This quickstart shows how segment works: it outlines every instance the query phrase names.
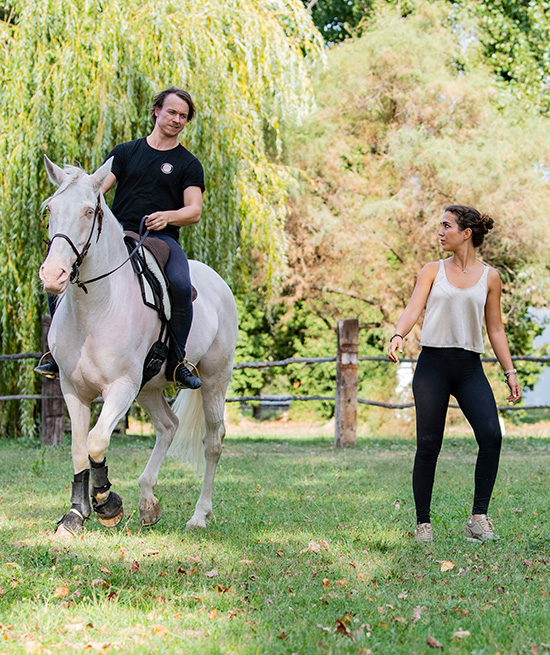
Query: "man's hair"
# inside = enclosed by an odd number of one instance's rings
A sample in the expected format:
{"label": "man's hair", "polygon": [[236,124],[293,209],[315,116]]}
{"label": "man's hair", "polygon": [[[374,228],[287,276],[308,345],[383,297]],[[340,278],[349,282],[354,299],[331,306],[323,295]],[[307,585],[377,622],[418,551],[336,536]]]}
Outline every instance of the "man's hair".
{"label": "man's hair", "polygon": [[150,109],[150,113],[153,123],[156,123],[156,118],[155,111],[157,108],[161,109],[167,96],[173,94],[175,95],[188,104],[189,108],[189,112],[187,120],[189,122],[192,120],[196,112],[194,103],[190,95],[186,90],[172,86],[160,92],[154,97],[152,105]]}

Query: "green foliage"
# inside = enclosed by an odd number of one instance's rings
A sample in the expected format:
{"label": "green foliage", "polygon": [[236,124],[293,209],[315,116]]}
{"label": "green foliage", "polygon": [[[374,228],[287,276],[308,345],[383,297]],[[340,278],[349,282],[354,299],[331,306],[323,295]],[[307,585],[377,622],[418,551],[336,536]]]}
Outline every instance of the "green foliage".
{"label": "green foliage", "polygon": [[[262,4],[251,0],[210,0],[198,3],[188,0],[175,4],[167,0],[131,0],[122,4],[114,0],[14,0],[2,11],[0,23],[0,189],[0,238],[1,306],[0,353],[39,351],[39,317],[46,307],[36,274],[44,254],[45,218],[39,214],[42,201],[52,192],[41,161],[44,151],[55,163],[81,164],[88,172],[96,168],[116,143],[145,135],[151,130],[147,109],[155,92],[172,84],[189,88],[196,102],[199,114],[184,132],[185,145],[203,161],[208,189],[201,224],[184,232],[183,241],[188,254],[213,266],[236,288],[247,283],[252,271],[268,289],[276,289],[285,270],[285,200],[289,177],[286,169],[270,159],[263,136],[266,124],[280,142],[279,124],[299,120],[310,107],[311,99],[306,59],[319,53],[321,40],[300,0],[271,0]],[[36,382],[30,365],[2,365],[0,384],[3,392],[33,391]],[[3,406],[0,425],[33,434],[33,405],[26,403],[19,420],[17,406]]]}
{"label": "green foliage", "polygon": [[550,71],[550,53],[548,49],[548,43],[550,39],[550,3],[546,0],[495,0],[480,2],[463,0],[458,3],[475,18],[477,27],[475,37],[480,40],[486,60],[503,82],[535,108],[546,114],[550,109],[550,88],[548,82]]}
{"label": "green foliage", "polygon": [[[504,285],[503,312],[514,354],[529,354],[535,328],[526,312],[529,305],[544,304],[548,289],[546,261],[550,240],[542,218],[546,215],[548,184],[545,171],[550,161],[550,125],[512,94],[502,90],[485,62],[480,43],[467,37],[470,23],[457,23],[453,7],[447,4],[418,1],[405,19],[400,9],[380,1],[361,39],[351,40],[329,51],[327,68],[318,70],[314,79],[318,109],[299,134],[290,135],[286,160],[304,172],[287,227],[295,295],[330,322],[340,315],[342,306],[362,324],[376,333],[388,336],[410,296],[420,266],[439,257],[437,228],[443,208],[452,203],[473,205],[493,215],[497,224],[479,254],[500,272]],[[417,353],[419,329],[406,341],[409,356]]]}
{"label": "green foliage", "polygon": [[304,5],[310,9],[312,19],[327,43],[336,43],[342,41],[355,33],[360,23],[370,11],[372,7],[372,0],[302,0]]}

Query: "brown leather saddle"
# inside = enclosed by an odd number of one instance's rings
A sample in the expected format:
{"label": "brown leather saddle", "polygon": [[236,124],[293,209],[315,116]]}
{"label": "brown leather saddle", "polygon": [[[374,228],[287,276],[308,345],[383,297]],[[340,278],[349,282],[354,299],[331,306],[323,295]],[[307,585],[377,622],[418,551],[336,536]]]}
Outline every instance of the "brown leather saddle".
{"label": "brown leather saddle", "polygon": [[[169,283],[165,273],[165,267],[170,255],[170,247],[161,239],[152,237],[148,237],[143,241],[143,246],[153,255],[166,281],[166,284],[169,289]],[[124,231],[125,239],[129,249],[131,244],[133,249],[141,239],[140,235],[132,231],[126,230],[128,231]],[[194,302],[198,295],[196,288],[192,285],[192,301]]]}

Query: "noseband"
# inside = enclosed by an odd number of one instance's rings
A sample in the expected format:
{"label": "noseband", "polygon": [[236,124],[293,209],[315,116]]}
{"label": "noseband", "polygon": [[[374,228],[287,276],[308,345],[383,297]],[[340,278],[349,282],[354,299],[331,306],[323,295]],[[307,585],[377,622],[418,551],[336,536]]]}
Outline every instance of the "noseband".
{"label": "noseband", "polygon": [[104,213],[101,207],[100,195],[98,194],[93,220],[90,232],[86,241],[80,253],[70,238],[70,237],[63,233],[57,233],[47,242],[48,248],[46,255],[47,258],[55,238],[62,238],[66,240],[75,254],[77,258],[72,267],[70,278],[70,282],[77,285],[87,293],[85,283],[79,280],[79,268],[87,254],[90,247],[92,238],[96,223],[97,222],[98,228],[97,232],[96,243],[98,242],[102,229]]}

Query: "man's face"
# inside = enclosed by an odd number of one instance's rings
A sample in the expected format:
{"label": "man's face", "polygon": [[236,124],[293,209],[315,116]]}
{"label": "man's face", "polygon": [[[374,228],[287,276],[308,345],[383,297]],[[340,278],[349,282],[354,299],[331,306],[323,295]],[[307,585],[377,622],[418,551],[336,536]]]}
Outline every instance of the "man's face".
{"label": "man's face", "polygon": [[188,103],[174,94],[170,94],[165,99],[162,107],[155,110],[156,120],[156,127],[167,136],[177,136],[183,129],[187,121],[189,113],[189,108]]}

